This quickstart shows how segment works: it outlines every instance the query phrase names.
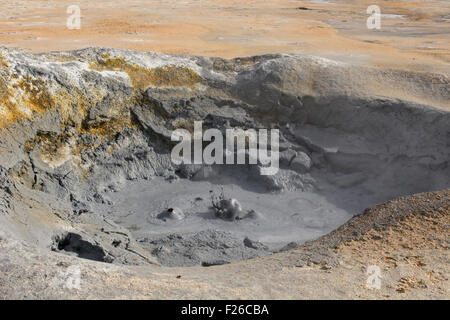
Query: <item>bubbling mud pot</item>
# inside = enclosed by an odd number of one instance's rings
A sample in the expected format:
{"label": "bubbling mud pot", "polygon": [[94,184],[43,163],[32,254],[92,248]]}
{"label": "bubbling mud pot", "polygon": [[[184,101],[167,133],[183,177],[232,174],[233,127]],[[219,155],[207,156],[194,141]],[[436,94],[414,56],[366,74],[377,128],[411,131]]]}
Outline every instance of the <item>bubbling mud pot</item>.
{"label": "bubbling mud pot", "polygon": [[[447,104],[450,98],[448,77],[442,74],[410,72],[361,66],[304,55],[269,55],[229,60],[224,59],[91,48],[77,51],[34,55],[9,49],[0,49],[0,94],[2,98],[0,128],[0,226],[3,236],[18,239],[42,248],[87,259],[117,264],[160,264],[166,266],[210,266],[230,263],[290,249],[328,233],[368,207],[400,196],[450,187],[450,115]],[[275,175],[261,175],[261,165],[174,165],[170,156],[174,144],[171,138],[172,131],[181,128],[192,130],[194,121],[203,121],[205,127],[224,131],[229,128],[252,129],[278,129],[280,134],[280,169]]]}

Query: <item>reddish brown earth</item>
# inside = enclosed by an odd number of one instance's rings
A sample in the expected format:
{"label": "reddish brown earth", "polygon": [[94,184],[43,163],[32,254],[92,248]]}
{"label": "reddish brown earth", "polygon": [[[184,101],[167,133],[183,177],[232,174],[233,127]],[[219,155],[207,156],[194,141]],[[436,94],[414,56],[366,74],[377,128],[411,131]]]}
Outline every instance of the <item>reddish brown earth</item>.
{"label": "reddish brown earth", "polygon": [[[74,1],[38,0],[34,1],[20,0],[4,0],[0,5],[0,45],[23,48],[36,52],[57,51],[97,46],[139,50],[214,56],[228,58],[269,53],[311,53],[363,63],[404,67],[424,70],[448,68],[450,43],[450,4],[447,0],[417,1],[385,1],[377,3],[370,0],[297,1],[227,0],[218,2],[209,0],[191,1],[132,0],[128,1],[91,1],[83,0],[75,2],[80,6],[82,18],[80,30],[70,30],[66,27],[67,9]],[[369,30],[365,24],[369,16],[366,12],[367,6],[378,3],[383,13],[381,30]]]}

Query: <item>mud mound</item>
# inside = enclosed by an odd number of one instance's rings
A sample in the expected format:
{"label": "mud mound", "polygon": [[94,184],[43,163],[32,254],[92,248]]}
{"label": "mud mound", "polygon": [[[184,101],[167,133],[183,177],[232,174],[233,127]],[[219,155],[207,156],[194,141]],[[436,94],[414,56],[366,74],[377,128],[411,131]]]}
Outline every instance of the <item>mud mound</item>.
{"label": "mud mound", "polygon": [[[223,264],[279,252],[327,234],[369,206],[401,196],[419,192],[447,189],[450,185],[450,114],[447,108],[450,97],[448,75],[363,67],[305,55],[268,55],[234,60],[93,48],[70,52],[34,55],[3,48],[0,52],[0,151],[0,229],[3,237],[25,242],[40,249],[115,264],[183,266]],[[171,160],[171,131],[181,128],[191,131],[195,121],[202,121],[205,128],[215,128],[222,132],[229,128],[250,129],[278,129],[280,133],[280,170],[273,176],[262,176],[263,164],[231,165],[176,165]],[[240,212],[226,219],[215,211],[211,196],[221,191],[226,201],[237,200]],[[393,217],[388,217],[383,223],[390,224]]]}

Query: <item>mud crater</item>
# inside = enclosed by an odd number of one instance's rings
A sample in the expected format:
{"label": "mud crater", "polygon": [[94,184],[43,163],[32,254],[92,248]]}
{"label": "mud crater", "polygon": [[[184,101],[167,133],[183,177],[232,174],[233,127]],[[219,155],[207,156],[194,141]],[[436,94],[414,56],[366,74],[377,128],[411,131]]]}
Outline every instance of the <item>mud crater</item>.
{"label": "mud crater", "polygon": [[[232,60],[91,48],[68,53],[74,61],[61,63],[59,53],[32,55],[16,51],[2,50],[8,65],[4,75],[6,87],[11,88],[18,77],[36,79],[32,94],[40,90],[51,96],[51,104],[38,113],[18,107],[27,117],[8,124],[1,132],[0,174],[3,178],[0,202],[1,224],[17,238],[35,241],[42,247],[92,260],[122,264],[138,264],[157,263],[169,266],[219,265],[286,250],[329,233],[366,208],[402,195],[448,188],[450,184],[450,112],[437,108],[449,101],[448,78],[442,75],[365,68],[320,58],[300,55],[271,55]],[[280,133],[280,171],[272,176],[261,176],[261,165],[174,165],[171,160],[171,132],[178,128],[192,129],[194,120],[204,122],[205,128],[278,129]],[[35,217],[38,209],[47,215],[27,224],[24,234],[8,216]],[[220,209],[220,202],[233,199],[238,202],[232,202]],[[239,207],[237,214],[228,210]]]}

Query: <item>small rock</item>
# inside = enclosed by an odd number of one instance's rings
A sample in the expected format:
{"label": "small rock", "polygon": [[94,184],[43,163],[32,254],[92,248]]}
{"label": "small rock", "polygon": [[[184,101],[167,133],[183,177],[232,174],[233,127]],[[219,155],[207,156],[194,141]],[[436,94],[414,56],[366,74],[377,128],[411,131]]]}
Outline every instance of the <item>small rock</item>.
{"label": "small rock", "polygon": [[258,219],[262,218],[262,214],[252,209],[248,211],[244,218],[257,219]]}
{"label": "small rock", "polygon": [[311,159],[310,158],[306,153],[302,152],[298,152],[295,158],[291,161],[290,168],[295,171],[299,173],[305,173],[309,171],[311,167],[312,163]]}
{"label": "small rock", "polygon": [[113,240],[112,244],[114,247],[118,247],[121,243],[121,240]]}
{"label": "small rock", "polygon": [[376,234],[372,236],[372,239],[375,240],[380,240],[384,237],[380,236],[382,235]]}
{"label": "small rock", "polygon": [[245,246],[256,250],[269,250],[267,249],[269,248],[262,243],[257,241],[253,241],[247,237],[243,240]]}
{"label": "small rock", "polygon": [[297,247],[298,245],[299,244],[295,242],[291,242],[281,248],[279,251],[280,252],[281,252],[293,249]]}
{"label": "small rock", "polygon": [[185,178],[190,179],[194,176],[202,169],[202,165],[194,164],[182,164],[176,171],[176,172],[181,178]]}
{"label": "small rock", "polygon": [[297,156],[297,152],[296,151],[291,149],[286,149],[288,150],[282,151],[279,153],[279,157],[280,165],[284,166],[288,166],[290,165],[292,160]]}

